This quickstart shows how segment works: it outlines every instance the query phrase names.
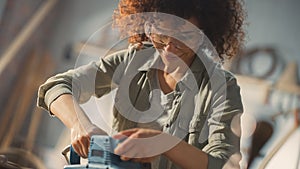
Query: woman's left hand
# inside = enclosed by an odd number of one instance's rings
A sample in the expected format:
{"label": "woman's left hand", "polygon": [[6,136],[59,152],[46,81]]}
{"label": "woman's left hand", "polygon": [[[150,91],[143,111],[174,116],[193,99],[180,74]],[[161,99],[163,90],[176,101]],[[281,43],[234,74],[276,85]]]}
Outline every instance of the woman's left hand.
{"label": "woman's left hand", "polygon": [[118,145],[114,151],[116,154],[120,155],[122,160],[132,160],[132,161],[145,163],[153,161],[156,157],[165,152],[177,144],[180,140],[175,138],[168,134],[157,130],[149,129],[137,128],[133,128],[135,129],[124,130],[112,137],[118,139],[122,139],[127,138],[123,142]]}

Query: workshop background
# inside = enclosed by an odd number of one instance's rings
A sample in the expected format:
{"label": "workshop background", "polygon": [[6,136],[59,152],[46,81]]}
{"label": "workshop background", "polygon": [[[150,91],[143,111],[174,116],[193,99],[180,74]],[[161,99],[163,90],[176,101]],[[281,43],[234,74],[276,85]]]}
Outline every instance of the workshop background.
{"label": "workshop background", "polygon": [[[24,167],[44,169],[52,169],[63,168],[67,163],[61,153],[65,146],[70,144],[69,132],[57,118],[49,116],[46,111],[36,107],[37,87],[52,75],[84,64],[99,57],[99,53],[104,53],[118,41],[115,30],[111,28],[111,15],[117,6],[118,0],[0,0],[0,132],[0,155],[7,157],[9,161]],[[239,57],[225,64],[225,68],[236,74],[240,86],[245,109],[242,119],[242,133],[241,148],[243,155],[243,159],[240,163],[244,168],[261,169],[265,168],[276,169],[300,169],[300,129],[299,125],[300,91],[299,79],[300,69],[300,18],[300,0],[245,0],[245,7],[248,14],[246,22],[247,37],[244,51],[240,53]],[[97,125],[109,132],[110,117],[96,114],[102,109],[90,110],[88,105],[83,105]],[[100,100],[101,105],[109,105],[109,97]]]}

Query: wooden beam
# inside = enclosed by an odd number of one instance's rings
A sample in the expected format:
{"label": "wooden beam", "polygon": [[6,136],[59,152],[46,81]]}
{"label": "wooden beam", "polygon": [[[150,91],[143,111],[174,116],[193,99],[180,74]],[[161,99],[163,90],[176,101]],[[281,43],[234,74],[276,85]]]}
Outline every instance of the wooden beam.
{"label": "wooden beam", "polygon": [[14,86],[12,88],[12,93],[8,98],[8,100],[3,112],[0,114],[2,114],[1,118],[0,123],[3,127],[0,128],[0,143],[3,138],[4,140],[5,132],[7,132],[7,126],[9,126],[11,118],[12,117],[13,117],[15,113],[16,103],[17,105],[20,97],[20,93],[22,93],[23,86],[28,74],[29,74],[30,67],[31,67],[34,65],[35,55],[31,54],[33,53],[31,52],[28,57],[29,58],[25,59],[24,66],[26,66],[22,68]]}
{"label": "wooden beam", "polygon": [[57,1],[58,0],[48,0],[41,6],[33,16],[32,18],[24,27],[12,42],[7,49],[0,58],[0,76],[3,74],[6,67],[13,59],[22,46],[29,40],[30,36],[34,33],[36,29],[41,23],[45,18],[49,12],[54,6]]}
{"label": "wooden beam", "polygon": [[286,135],[285,134],[283,138],[281,138],[281,139],[275,146],[275,147],[271,149],[271,150],[263,159],[258,168],[259,169],[265,169],[268,164],[273,157],[278,151],[287,140],[294,132],[295,130],[296,132],[297,128],[296,126],[292,126],[294,127],[290,129]]}
{"label": "wooden beam", "polygon": [[[25,149],[29,150],[30,151],[32,150],[36,140],[36,136],[40,125],[42,114],[43,112],[41,108],[35,107],[31,115],[31,120],[30,120],[28,132],[27,137],[25,143]],[[36,91],[37,93],[38,87],[38,86],[47,79],[45,78],[49,76],[49,73],[54,73],[54,69],[55,65],[49,54],[45,54],[47,55],[42,55],[43,57],[43,59],[40,64],[39,62],[39,67],[36,74],[36,79],[32,85],[34,85],[34,91]]]}
{"label": "wooden beam", "polygon": [[24,76],[26,77],[25,81],[21,83],[23,84],[20,89],[16,89],[23,92],[20,92],[19,100],[19,104],[15,104],[15,111],[14,109],[15,114],[11,122],[10,121],[10,126],[7,131],[6,135],[1,145],[1,148],[5,148],[9,147],[14,137],[19,131],[23,124],[26,116],[31,105],[33,97],[34,96],[36,91],[35,86],[31,83],[35,81],[35,77],[39,72],[36,71],[40,63],[40,58],[39,56],[36,52],[32,55],[34,55],[32,65],[29,69],[29,73]]}

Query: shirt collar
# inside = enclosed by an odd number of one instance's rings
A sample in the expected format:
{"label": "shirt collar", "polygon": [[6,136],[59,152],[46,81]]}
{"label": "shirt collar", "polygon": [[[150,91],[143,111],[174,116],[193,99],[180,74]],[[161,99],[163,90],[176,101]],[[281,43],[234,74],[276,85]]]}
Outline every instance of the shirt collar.
{"label": "shirt collar", "polygon": [[160,68],[157,66],[161,65],[161,59],[159,55],[159,53],[154,47],[153,49],[155,50],[152,55],[150,55],[143,65],[137,70],[142,71],[148,71],[152,68]]}
{"label": "shirt collar", "polygon": [[195,58],[190,67],[191,68],[187,70],[185,74],[181,79],[180,81],[182,82],[184,86],[186,86],[189,90],[194,91],[199,89],[198,84],[199,78],[201,73],[204,69],[204,68],[203,64],[199,58],[195,57]]}
{"label": "shirt collar", "polygon": [[[199,89],[198,88],[198,83],[197,83],[199,76],[198,74],[204,71],[205,71],[205,67],[203,63],[200,58],[196,56],[193,61],[190,67],[190,68],[181,79],[179,82],[181,82],[187,87],[191,90]],[[146,71],[146,72],[150,71],[151,68],[158,68],[162,65],[162,61],[159,55],[159,53],[154,47],[153,49],[153,54],[148,57],[144,64],[141,65],[140,68],[137,69],[140,71]]]}
{"label": "shirt collar", "polygon": [[[160,65],[161,61],[161,59],[159,55],[159,53],[152,45],[153,53],[147,60],[138,70],[141,71],[147,71],[151,68],[155,68]],[[198,72],[202,72],[205,67],[204,66],[200,58],[196,56],[190,67],[190,70],[194,73]]]}

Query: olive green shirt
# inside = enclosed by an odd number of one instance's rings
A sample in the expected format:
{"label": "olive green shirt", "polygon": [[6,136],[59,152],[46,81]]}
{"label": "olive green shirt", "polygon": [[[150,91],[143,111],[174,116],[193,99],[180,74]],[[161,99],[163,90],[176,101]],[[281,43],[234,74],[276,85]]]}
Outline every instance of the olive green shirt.
{"label": "olive green shirt", "polygon": [[[223,166],[232,154],[239,153],[240,145],[240,138],[233,133],[232,128],[232,119],[236,116],[238,117],[243,110],[239,88],[232,74],[222,69],[219,64],[214,62],[210,59],[203,55],[195,58],[189,69],[180,81],[176,83],[175,96],[170,116],[168,117],[163,126],[163,131],[182,139],[205,152],[209,154],[208,169],[217,169]],[[151,102],[152,93],[153,89],[149,83],[151,69],[160,69],[159,64],[160,57],[157,51],[150,44],[145,44],[143,49],[139,50],[133,46],[100,59],[99,61],[62,73],[48,79],[44,84],[40,86],[38,96],[38,106],[49,110],[49,105],[62,94],[72,94],[80,103],[84,103],[92,96],[100,97],[108,93],[114,89],[118,89],[114,102],[114,129],[119,131],[131,128],[137,127],[138,122],[148,122],[152,116],[144,117],[153,110],[157,110],[158,104]],[[170,161],[163,167],[172,168],[175,166]]]}

